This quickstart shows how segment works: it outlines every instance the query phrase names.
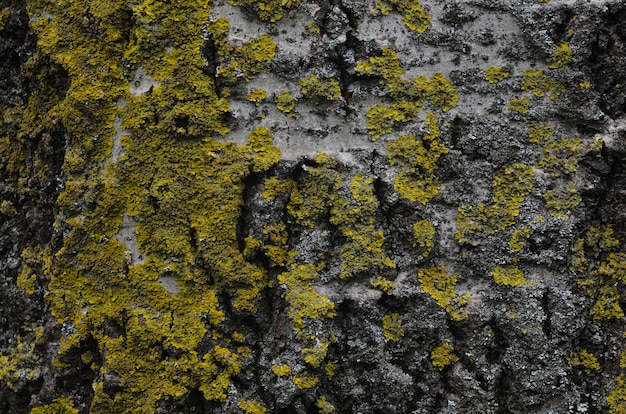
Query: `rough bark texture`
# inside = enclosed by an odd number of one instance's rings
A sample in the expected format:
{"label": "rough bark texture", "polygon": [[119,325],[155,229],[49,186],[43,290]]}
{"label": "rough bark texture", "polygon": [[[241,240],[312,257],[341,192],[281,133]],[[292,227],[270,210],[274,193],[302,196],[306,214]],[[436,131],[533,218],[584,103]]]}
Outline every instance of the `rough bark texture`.
{"label": "rough bark texture", "polygon": [[626,412],[625,297],[626,277],[626,5],[623,1],[491,0],[323,0],[133,1],[119,0],[0,0],[0,412],[15,413],[621,413]]}

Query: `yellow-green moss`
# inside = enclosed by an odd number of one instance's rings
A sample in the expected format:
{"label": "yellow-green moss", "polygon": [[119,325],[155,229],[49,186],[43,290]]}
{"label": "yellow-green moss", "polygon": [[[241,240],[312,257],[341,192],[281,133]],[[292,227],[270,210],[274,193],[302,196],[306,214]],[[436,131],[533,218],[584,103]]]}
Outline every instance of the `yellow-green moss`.
{"label": "yellow-green moss", "polygon": [[436,302],[441,307],[446,311],[453,320],[459,321],[467,319],[468,314],[465,308],[470,302],[470,297],[468,293],[460,297],[454,290],[457,282],[457,274],[447,275],[445,267],[441,266],[418,270],[418,280],[420,284],[420,288],[431,296]]}
{"label": "yellow-green moss", "polygon": [[600,371],[600,365],[599,361],[595,355],[585,349],[583,349],[578,352],[572,352],[568,358],[568,361],[571,366],[579,366],[583,368],[588,375],[593,371]]}
{"label": "yellow-green moss", "polygon": [[246,99],[251,102],[254,102],[258,107],[267,97],[267,93],[265,90],[259,89],[254,89],[246,95]]}
{"label": "yellow-green moss", "polygon": [[492,273],[495,283],[507,286],[514,287],[526,284],[524,273],[517,267],[516,260],[514,260],[513,263],[505,265],[500,265],[496,266]]}
{"label": "yellow-green moss", "polygon": [[284,365],[272,365],[271,369],[274,374],[278,377],[283,377],[288,376],[292,373],[292,369],[289,365],[285,364],[282,364]]}
{"label": "yellow-green moss", "polygon": [[568,219],[571,213],[571,210],[577,206],[582,202],[582,199],[578,192],[574,183],[568,183],[565,187],[561,187],[551,190],[549,190],[543,195],[549,214],[554,217]]}
{"label": "yellow-green moss", "polygon": [[567,42],[563,42],[555,47],[555,48],[551,54],[546,60],[548,67],[552,69],[556,69],[562,67],[571,63],[573,54]]}
{"label": "yellow-green moss", "polygon": [[383,15],[387,15],[395,9],[402,14],[403,21],[408,28],[421,34],[427,30],[430,24],[431,16],[420,5],[419,1],[415,0],[376,0],[375,9],[372,13],[375,17],[379,13]]}
{"label": "yellow-green moss", "polygon": [[498,66],[493,66],[486,69],[485,74],[485,78],[490,84],[494,84],[499,82],[509,77],[509,72],[505,68]]}
{"label": "yellow-green moss", "polygon": [[552,125],[548,124],[532,124],[529,128],[528,140],[532,143],[538,144],[542,144],[555,134]]}
{"label": "yellow-green moss", "polygon": [[267,410],[261,403],[255,401],[245,400],[241,400],[239,403],[239,408],[241,408],[245,413],[252,414],[264,414],[268,411]]}
{"label": "yellow-green moss", "polygon": [[401,340],[404,336],[405,332],[403,328],[402,329],[402,324],[397,313],[391,313],[383,316],[382,322],[383,328],[383,335],[388,339],[396,342]]}
{"label": "yellow-green moss", "polygon": [[315,103],[320,103],[323,101],[332,101],[341,98],[341,91],[338,80],[332,78],[323,80],[319,79],[317,75],[312,75],[312,76],[300,79],[299,81],[303,96],[310,99]]}
{"label": "yellow-green moss", "polygon": [[529,112],[530,104],[530,100],[526,97],[519,98],[513,97],[510,101],[508,105],[508,109],[519,113],[525,114]]}
{"label": "yellow-green moss", "polygon": [[433,366],[441,370],[448,366],[453,364],[459,361],[458,356],[454,352],[454,346],[451,344],[446,342],[438,346],[432,351],[430,355]]}
{"label": "yellow-green moss", "polygon": [[51,403],[44,405],[35,407],[29,412],[32,414],[78,414],[79,410],[74,407],[73,399],[69,397],[61,397],[54,399]]}
{"label": "yellow-green moss", "polygon": [[520,86],[523,91],[528,91],[539,97],[543,97],[547,94],[551,100],[553,100],[559,97],[561,93],[565,92],[565,87],[558,81],[552,79],[541,70],[537,69],[529,69],[524,72],[523,79]]}

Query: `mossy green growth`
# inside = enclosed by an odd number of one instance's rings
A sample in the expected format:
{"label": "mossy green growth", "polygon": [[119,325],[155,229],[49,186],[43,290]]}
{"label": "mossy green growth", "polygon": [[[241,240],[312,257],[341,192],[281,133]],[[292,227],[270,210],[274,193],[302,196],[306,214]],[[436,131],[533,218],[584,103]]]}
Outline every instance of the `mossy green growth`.
{"label": "mossy green growth", "polygon": [[524,274],[517,266],[517,260],[515,260],[511,263],[506,265],[497,265],[492,273],[495,283],[502,285],[513,287],[523,285],[527,283],[525,279]]}
{"label": "mossy green growth", "polygon": [[528,138],[529,142],[537,144],[541,144],[548,140],[548,139],[554,135],[554,130],[551,124],[533,124],[529,126],[529,131]]}
{"label": "mossy green growth", "polygon": [[373,180],[356,174],[350,184],[350,198],[336,196],[331,210],[330,222],[338,226],[341,233],[347,238],[347,242],[341,246],[340,251],[342,261],[340,277],[346,279],[364,272],[371,272],[375,273],[387,268],[395,268],[395,264],[386,254],[383,248],[385,237],[381,230],[376,230],[375,226],[378,203],[374,194]]}
{"label": "mossy green growth", "polygon": [[515,97],[512,97],[508,105],[508,109],[522,114],[526,114],[529,112],[530,106],[530,100],[526,97],[519,98]]}
{"label": "mossy green growth", "polygon": [[73,399],[69,397],[61,397],[55,399],[50,403],[45,405],[34,407],[30,412],[30,414],[78,414],[79,410],[74,406]]}
{"label": "mossy green growth", "polygon": [[299,82],[303,96],[311,100],[317,104],[324,102],[338,100],[341,96],[341,91],[338,80],[332,78],[323,80],[319,79],[317,75],[313,75],[311,76],[300,79]]}
{"label": "mossy green growth", "polygon": [[445,267],[440,266],[418,270],[418,280],[420,284],[420,288],[431,296],[439,306],[443,308],[453,320],[459,321],[467,319],[468,314],[465,308],[470,302],[470,297],[468,293],[460,297],[454,290],[457,282],[457,274],[447,275]]}
{"label": "mossy green growth", "polygon": [[528,91],[537,97],[543,97],[547,94],[552,101],[559,97],[561,93],[565,92],[565,88],[559,81],[551,79],[550,77],[541,70],[537,69],[529,69],[524,72],[523,79],[520,86],[523,91]]}
{"label": "mossy green growth", "polygon": [[425,11],[417,0],[376,0],[375,9],[372,13],[376,17],[378,14],[387,15],[395,9],[402,15],[403,21],[408,28],[421,34],[427,30],[430,24],[431,17],[432,16]]}
{"label": "mossy green growth", "polygon": [[313,264],[308,264],[304,265],[294,265],[290,271],[284,272],[278,275],[278,281],[283,291],[283,296],[289,305],[288,315],[292,322],[293,327],[296,333],[306,336],[310,333],[305,331],[307,320],[323,318],[331,318],[335,316],[334,303],[328,298],[317,293],[313,288],[313,282],[318,279],[318,274]]}
{"label": "mossy green growth", "polygon": [[593,371],[599,371],[601,367],[598,358],[594,354],[584,349],[577,352],[571,352],[567,360],[571,366],[578,366],[583,368],[588,375]]}
{"label": "mossy green growth", "polygon": [[582,202],[582,198],[578,192],[575,183],[568,183],[565,187],[561,187],[547,191],[543,196],[549,213],[552,217],[567,219],[570,217],[571,211]]}
{"label": "mossy green growth", "polygon": [[432,351],[430,356],[433,366],[441,370],[448,366],[453,364],[459,361],[458,356],[454,352],[454,347],[451,343],[445,342],[438,346]]}
{"label": "mossy green growth", "polygon": [[277,101],[276,106],[280,111],[284,113],[290,117],[295,117],[296,115],[295,110],[298,104],[298,100],[293,97],[292,95],[287,92],[283,92],[277,97]]}
{"label": "mossy green growth", "polygon": [[456,221],[457,227],[455,235],[459,241],[466,242],[469,235],[476,233],[493,234],[497,231],[503,230],[515,224],[515,219],[519,214],[519,205],[532,191],[535,174],[532,167],[519,163],[506,166],[497,171],[492,182],[494,195],[493,199],[494,203],[489,205],[481,203],[477,205],[467,205],[459,207]]}
{"label": "mossy green growth", "polygon": [[317,166],[307,166],[303,173],[299,178],[295,187],[291,194],[287,209],[290,215],[295,218],[298,224],[311,228],[328,213],[336,193],[342,184],[339,174],[334,168],[335,162],[323,153],[319,153],[315,159]]}
{"label": "mossy green growth", "polygon": [[432,250],[434,246],[433,240],[435,233],[435,228],[429,221],[425,220],[421,220],[413,224],[413,232],[415,244],[426,249],[422,254],[424,256],[428,256]]}
{"label": "mossy green growth", "polygon": [[485,74],[485,78],[490,84],[494,84],[502,81],[503,80],[508,78],[510,74],[505,68],[498,66],[493,66],[486,69]]}
{"label": "mossy green growth", "polygon": [[261,403],[255,401],[245,400],[241,400],[239,403],[239,408],[241,408],[245,413],[252,414],[264,414],[268,411],[267,410]]}
{"label": "mossy green growth", "polygon": [[391,313],[383,316],[382,322],[383,328],[383,335],[388,339],[396,342],[401,340],[404,336],[405,332],[403,328],[402,329],[402,324],[397,313]]}
{"label": "mossy green growth", "polygon": [[557,177],[561,175],[572,175],[576,173],[578,169],[578,164],[582,157],[581,149],[582,145],[580,139],[573,139],[563,138],[559,140],[551,140],[544,145],[542,157],[537,164],[538,167],[551,174],[552,177]]}
{"label": "mossy green growth", "polygon": [[258,15],[261,20],[271,22],[276,22],[282,19],[285,13],[290,9],[299,7],[301,4],[301,0],[227,0],[231,5],[238,6],[253,6]]}
{"label": "mossy green growth", "polygon": [[563,42],[555,47],[555,48],[551,54],[546,60],[547,64],[550,69],[555,69],[560,68],[571,63],[573,53],[569,46],[569,43]]}

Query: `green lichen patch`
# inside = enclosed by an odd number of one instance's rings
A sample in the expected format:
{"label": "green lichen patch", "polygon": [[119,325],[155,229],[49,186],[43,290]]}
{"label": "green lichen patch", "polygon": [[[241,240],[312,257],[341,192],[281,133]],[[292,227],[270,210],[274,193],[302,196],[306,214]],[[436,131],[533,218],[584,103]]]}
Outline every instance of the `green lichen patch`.
{"label": "green lichen patch", "polygon": [[536,166],[541,168],[545,171],[550,173],[552,177],[557,177],[561,175],[572,175],[576,173],[578,169],[578,163],[582,158],[581,151],[582,145],[580,139],[573,139],[563,138],[559,140],[550,140],[544,145],[542,157]]}
{"label": "green lichen patch", "polygon": [[402,14],[403,21],[408,28],[421,34],[427,30],[430,24],[431,16],[422,7],[418,1],[404,0],[377,0],[375,6],[375,10],[371,12],[375,16],[379,14],[387,15],[395,9]]}
{"label": "green lichen patch", "polygon": [[547,64],[550,69],[555,69],[560,68],[571,63],[573,53],[569,46],[568,42],[564,42],[558,45],[557,45],[551,54],[546,60]]}
{"label": "green lichen patch", "polygon": [[376,273],[387,268],[395,268],[395,264],[386,254],[383,248],[385,237],[382,231],[375,228],[376,214],[378,207],[378,203],[374,195],[373,179],[356,174],[350,184],[351,199],[342,197],[335,197],[331,213],[330,222],[338,226],[341,233],[349,240],[341,246],[340,251],[342,261],[340,277],[346,279],[364,272],[371,272]]}
{"label": "green lichen patch", "polygon": [[383,316],[382,324],[383,326],[383,335],[388,339],[396,342],[401,340],[404,336],[405,332],[403,328],[402,329],[402,324],[397,313],[391,313]]}
{"label": "green lichen patch", "polygon": [[432,250],[434,246],[433,240],[435,233],[435,228],[431,223],[426,220],[421,220],[413,224],[413,232],[415,244],[425,249],[425,251],[421,254],[424,256],[428,256]]}
{"label": "green lichen patch", "polygon": [[543,97],[547,95],[552,100],[556,99],[565,91],[565,87],[558,81],[551,78],[541,70],[537,69],[529,69],[524,72],[523,79],[519,87],[524,91],[528,91],[537,97]]}
{"label": "green lichen patch", "polygon": [[276,106],[279,110],[290,117],[295,117],[298,115],[295,111],[299,101],[287,92],[283,92],[277,97],[277,101]]}
{"label": "green lichen patch", "polygon": [[594,371],[599,371],[601,367],[598,358],[594,354],[590,352],[583,348],[581,351],[575,352],[570,353],[568,359],[569,365],[583,368],[588,375]]}
{"label": "green lichen patch", "polygon": [[299,7],[301,4],[301,0],[228,0],[229,3],[235,6],[253,6],[260,19],[264,21],[272,22],[276,22],[282,19],[285,13],[290,9]]}
{"label": "green lichen patch", "polygon": [[497,231],[503,230],[515,224],[515,220],[520,212],[519,204],[531,193],[535,176],[534,170],[529,166],[522,164],[514,164],[502,168],[496,172],[492,181],[494,195],[492,204],[488,205],[481,203],[477,205],[467,205],[459,207],[456,221],[457,227],[455,235],[459,241],[466,242],[469,235],[476,233],[493,234]]}
{"label": "green lichen patch", "polygon": [[521,229],[516,229],[513,233],[511,238],[509,242],[509,247],[513,252],[518,253],[524,248],[526,243],[524,239],[528,239],[532,234],[532,230],[530,226],[525,226]]}
{"label": "green lichen patch", "polygon": [[246,99],[251,102],[255,103],[256,106],[260,106],[263,101],[267,98],[267,93],[265,90],[259,89],[254,89],[246,95]]}
{"label": "green lichen patch", "polygon": [[459,361],[458,356],[454,352],[454,346],[450,343],[445,342],[433,349],[430,355],[433,366],[441,370],[448,366],[453,364]]}
{"label": "green lichen patch", "polygon": [[245,400],[241,400],[239,404],[239,408],[241,408],[245,413],[252,414],[264,414],[268,411],[267,410],[261,403],[255,401]]}
{"label": "green lichen patch", "polygon": [[508,78],[510,74],[508,70],[500,66],[493,66],[486,69],[485,74],[485,80],[491,84],[494,84],[502,81]]}
{"label": "green lichen patch", "polygon": [[338,80],[334,79],[319,79],[317,75],[313,75],[311,76],[300,79],[301,93],[307,98],[318,104],[324,102],[338,100],[341,96],[341,91]]}
{"label": "green lichen patch", "polygon": [[515,97],[512,97],[508,105],[508,109],[519,113],[524,114],[528,113],[530,108],[530,100],[526,97],[519,98]]}
{"label": "green lichen patch", "polygon": [[466,307],[470,302],[470,297],[468,293],[460,297],[454,290],[457,282],[457,274],[447,275],[445,267],[441,266],[418,270],[418,280],[420,284],[420,288],[431,296],[440,307],[444,309],[453,320],[458,321],[467,319],[468,315]]}
{"label": "green lichen patch", "polygon": [[51,403],[35,407],[31,410],[30,414],[78,414],[79,410],[74,406],[73,399],[69,397],[61,397],[54,399]]}
{"label": "green lichen patch", "polygon": [[582,202],[582,197],[580,196],[574,183],[570,183],[563,187],[559,187],[548,191],[543,195],[549,214],[553,217],[567,219],[571,216],[571,211]]}
{"label": "green lichen patch", "polygon": [[523,273],[517,266],[516,259],[514,262],[506,265],[500,265],[496,266],[492,273],[495,283],[502,285],[513,287],[523,285],[527,283]]}
{"label": "green lichen patch", "polygon": [[548,139],[554,135],[554,130],[551,124],[533,124],[529,126],[528,140],[532,143],[541,144],[548,140]]}

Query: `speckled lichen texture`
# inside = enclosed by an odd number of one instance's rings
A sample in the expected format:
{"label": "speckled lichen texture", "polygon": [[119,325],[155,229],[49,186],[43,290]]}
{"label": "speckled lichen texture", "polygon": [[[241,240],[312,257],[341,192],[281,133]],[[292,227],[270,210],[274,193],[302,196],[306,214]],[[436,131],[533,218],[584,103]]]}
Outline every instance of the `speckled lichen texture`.
{"label": "speckled lichen texture", "polygon": [[626,413],[626,3],[618,0],[0,0],[0,413],[34,413]]}

